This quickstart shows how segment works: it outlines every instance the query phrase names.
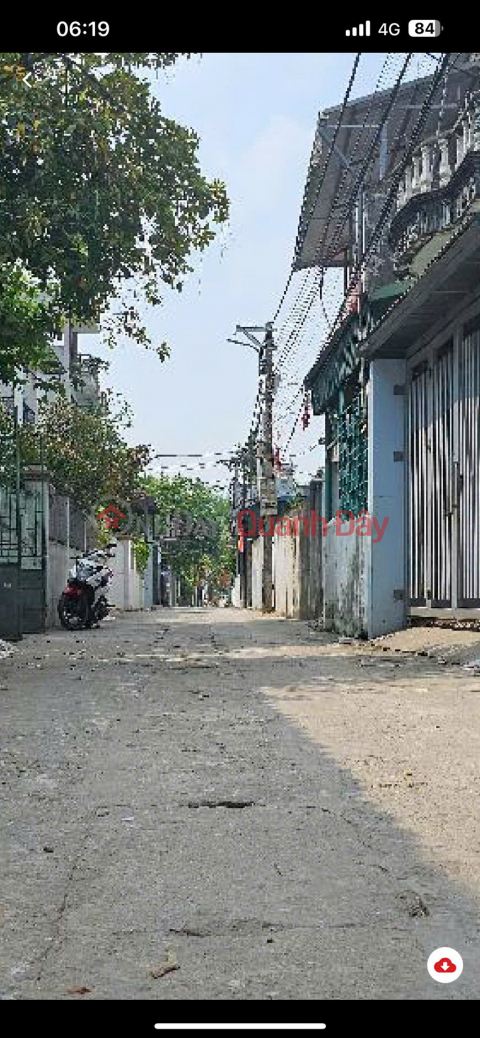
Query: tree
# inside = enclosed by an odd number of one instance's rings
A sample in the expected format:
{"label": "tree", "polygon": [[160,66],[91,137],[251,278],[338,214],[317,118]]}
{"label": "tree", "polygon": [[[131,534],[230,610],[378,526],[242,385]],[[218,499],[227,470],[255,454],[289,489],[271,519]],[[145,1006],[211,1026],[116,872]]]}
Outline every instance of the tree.
{"label": "tree", "polygon": [[[122,435],[125,420],[124,413],[98,406],[86,408],[64,399],[58,399],[53,402],[43,402],[40,407],[38,424],[32,425],[20,425],[18,431],[21,460],[25,464],[41,464],[50,472],[54,486],[60,492],[70,497],[85,513],[116,500],[135,501],[141,491],[141,478],[149,460],[149,449],[146,445],[128,446]],[[2,413],[0,424],[0,431],[6,431],[13,419]]]}
{"label": "tree", "polygon": [[11,384],[22,382],[24,373],[29,369],[53,372],[59,364],[49,341],[58,333],[52,313],[53,298],[46,303],[39,293],[36,282],[17,264],[9,269],[0,268],[0,381]]}
{"label": "tree", "polygon": [[204,580],[220,591],[229,585],[235,562],[235,555],[231,546],[229,501],[215,489],[199,479],[194,480],[178,475],[171,477],[163,475],[143,479],[144,491],[155,500],[161,528],[167,533],[164,552],[181,580],[187,598],[200,580]]}
{"label": "tree", "polygon": [[[103,325],[112,345],[119,330],[147,347],[151,345],[140,315],[138,302],[141,297],[154,306],[160,303],[162,284],[181,290],[191,250],[204,248],[214,239],[215,227],[228,217],[228,204],[224,185],[217,178],[210,182],[202,175],[198,161],[198,135],[165,117],[141,70],[170,66],[181,54],[33,54],[5,53],[0,56],[0,294],[0,351],[2,355],[17,344],[0,371],[2,379],[20,357],[26,367],[35,367],[48,349],[48,339],[66,317],[80,324],[95,322],[110,308]],[[33,288],[42,293],[37,309],[24,299]],[[169,353],[165,343],[154,345],[161,359]],[[18,270],[17,298],[11,290]],[[23,77],[30,72],[28,87]]]}

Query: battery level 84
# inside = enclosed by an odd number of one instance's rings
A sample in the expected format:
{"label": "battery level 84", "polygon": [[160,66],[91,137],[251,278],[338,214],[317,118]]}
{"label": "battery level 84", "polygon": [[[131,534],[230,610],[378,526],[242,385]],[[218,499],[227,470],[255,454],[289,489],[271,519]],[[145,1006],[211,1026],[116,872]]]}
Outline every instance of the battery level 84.
{"label": "battery level 84", "polygon": [[438,20],[432,20],[410,20],[408,24],[408,32],[410,36],[417,37],[425,37],[430,38],[439,36],[442,30],[442,26]]}

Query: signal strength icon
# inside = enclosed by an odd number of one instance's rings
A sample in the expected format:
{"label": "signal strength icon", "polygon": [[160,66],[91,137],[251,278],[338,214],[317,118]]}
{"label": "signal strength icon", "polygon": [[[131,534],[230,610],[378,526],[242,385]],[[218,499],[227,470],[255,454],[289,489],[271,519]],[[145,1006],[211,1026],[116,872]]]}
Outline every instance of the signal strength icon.
{"label": "signal strength icon", "polygon": [[365,24],[361,23],[358,27],[354,27],[350,29],[345,30],[345,36],[371,36],[371,23],[368,19]]}

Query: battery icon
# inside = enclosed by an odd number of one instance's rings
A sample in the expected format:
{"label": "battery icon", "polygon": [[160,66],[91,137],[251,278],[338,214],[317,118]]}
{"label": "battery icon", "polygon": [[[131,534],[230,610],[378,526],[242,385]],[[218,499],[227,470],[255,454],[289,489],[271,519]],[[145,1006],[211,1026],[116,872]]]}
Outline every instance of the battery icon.
{"label": "battery icon", "polygon": [[410,36],[420,38],[430,38],[439,36],[443,28],[438,20],[432,20],[411,20],[408,24],[408,32]]}

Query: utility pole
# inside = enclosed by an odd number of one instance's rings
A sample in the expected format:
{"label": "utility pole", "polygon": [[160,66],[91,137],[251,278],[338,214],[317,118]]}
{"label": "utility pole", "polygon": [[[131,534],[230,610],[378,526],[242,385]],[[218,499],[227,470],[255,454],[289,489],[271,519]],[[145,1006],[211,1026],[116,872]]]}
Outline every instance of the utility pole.
{"label": "utility pole", "polygon": [[269,535],[271,517],[276,515],[276,494],[273,451],[273,409],[274,389],[273,356],[274,345],[272,323],[268,322],[265,327],[265,337],[263,349],[260,358],[260,366],[265,376],[264,401],[262,428],[263,437],[258,446],[260,466],[259,494],[260,500],[260,512],[263,519],[265,536],[263,541],[262,604],[264,612],[271,612],[274,607],[273,580],[273,536]]}
{"label": "utility pole", "polygon": [[[247,536],[243,536],[242,541],[243,545],[242,562],[243,569],[242,578],[243,597],[244,607],[248,608],[248,540]],[[242,450],[242,511],[244,511],[246,507],[246,502],[247,498],[246,493],[246,463],[245,452]]]}
{"label": "utility pole", "polygon": [[[257,444],[257,483],[260,509],[265,535],[263,539],[262,592],[262,607],[265,612],[271,612],[274,607],[273,582],[273,536],[269,535],[270,521],[276,514],[276,494],[273,452],[273,410],[274,388],[273,353],[275,347],[274,343],[272,321],[262,327],[242,326],[237,325],[235,333],[241,333],[250,341],[241,344],[237,339],[227,340],[239,344],[251,346],[259,355],[259,379],[264,378],[262,393],[262,413],[261,436]],[[255,336],[259,333],[264,333],[263,343]]]}

